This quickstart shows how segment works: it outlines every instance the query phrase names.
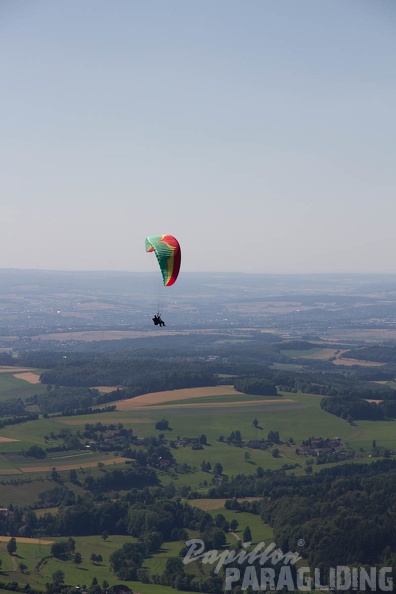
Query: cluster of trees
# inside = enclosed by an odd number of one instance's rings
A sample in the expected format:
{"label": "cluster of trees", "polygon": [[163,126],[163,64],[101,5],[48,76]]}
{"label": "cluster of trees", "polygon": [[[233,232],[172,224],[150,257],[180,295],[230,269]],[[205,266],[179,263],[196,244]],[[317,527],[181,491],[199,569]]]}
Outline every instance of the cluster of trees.
{"label": "cluster of trees", "polygon": [[203,575],[198,575],[185,571],[185,567],[181,559],[176,557],[170,557],[166,563],[164,571],[161,575],[156,574],[151,577],[152,583],[173,587],[175,590],[179,590],[201,592],[206,592],[216,594],[222,594],[224,590],[223,576],[214,574],[209,576]]}
{"label": "cluster of trees", "polygon": [[388,520],[396,510],[396,502],[393,496],[396,488],[396,465],[390,461],[383,461],[368,465],[351,464],[325,471],[311,477],[303,477],[290,481],[286,477],[275,486],[277,496],[262,502],[260,506],[260,514],[262,519],[273,527],[275,540],[283,550],[296,550],[299,538],[305,540],[304,555],[311,566],[328,566],[360,564],[375,564],[384,563],[395,566],[396,526]]}
{"label": "cluster of trees", "polygon": [[[291,477],[281,473],[262,476],[264,492],[269,495],[260,501],[238,503],[234,498],[225,505],[230,509],[243,510],[260,515],[263,520],[274,527],[276,542],[283,551],[297,550],[299,538],[305,540],[304,554],[312,567],[321,567],[359,563],[384,563],[395,566],[396,528],[387,520],[389,508],[387,494],[392,494],[396,486],[396,465],[381,463],[375,469],[373,465],[351,465],[338,472],[334,470],[311,477]],[[207,550],[221,548],[225,542],[225,531],[233,528],[220,515],[213,520],[197,510],[181,513],[180,502],[163,502],[162,507],[152,506],[136,507],[128,512],[128,532],[140,539],[137,546],[126,545],[112,557],[113,566],[118,575],[124,579],[138,579],[189,590],[219,592],[224,588],[223,576],[195,575],[187,571],[180,558],[169,558],[163,574],[150,576],[140,567],[148,550],[146,540],[150,537],[160,543],[161,536],[156,533],[157,529],[165,539],[183,537],[183,529],[199,530]],[[243,540],[251,540],[251,534],[246,528]],[[184,555],[187,549],[181,549],[180,556]],[[351,490],[351,482],[357,487]]]}
{"label": "cluster of trees", "polygon": [[[92,414],[104,412],[110,412],[116,408],[108,406],[98,409],[94,409],[91,405],[99,404],[100,396],[98,390],[89,388],[72,388],[56,386],[54,388],[50,383],[47,387],[47,393],[41,394],[36,394],[27,398],[23,403],[21,399],[6,401],[4,408],[2,405],[1,415],[3,416],[11,414],[16,415],[30,417],[31,413],[26,413],[26,406],[36,405],[45,418],[50,414],[61,414],[69,416],[87,414]],[[2,422],[6,423],[6,419],[2,419]]]}
{"label": "cluster of trees", "polygon": [[340,417],[351,422],[354,420],[383,420],[385,415],[383,411],[376,403],[367,401],[359,398],[349,397],[331,397],[331,398],[322,398],[320,405],[323,410]]}
{"label": "cluster of trees", "polygon": [[[121,423],[105,425],[99,422],[95,424],[86,424],[85,429],[74,431],[64,428],[56,435],[52,430],[49,435],[44,436],[45,442],[55,444],[44,449],[36,444],[20,452],[22,455],[39,459],[45,458],[50,453],[81,449],[89,439],[91,451],[112,452],[118,452],[124,457],[137,461],[138,466],[156,468],[160,467],[162,462],[167,461],[167,465],[172,466],[176,463],[173,455],[163,435],[138,438],[133,434],[133,430],[125,428]],[[206,436],[201,434],[198,445],[207,443]],[[99,489],[99,483],[103,486],[108,483],[102,480],[96,485]],[[57,480],[61,484],[63,479],[59,476]],[[118,488],[116,483],[113,488]],[[128,472],[124,469],[123,473]]]}
{"label": "cluster of trees", "polygon": [[[272,344],[256,341],[242,349],[236,344],[219,345],[197,337],[192,348],[181,347],[184,337],[170,359],[168,349],[141,348],[115,352],[98,352],[69,354],[33,351],[22,356],[18,363],[47,369],[41,379],[48,384],[48,391],[29,400],[45,415],[87,410],[100,403],[153,391],[215,384],[221,381],[233,382],[236,389],[250,394],[275,396],[280,386],[288,390],[323,394],[322,409],[350,420],[362,418],[379,419],[396,416],[396,392],[389,387],[367,383],[372,379],[392,379],[393,352],[387,351],[348,353],[356,358],[389,361],[386,368],[335,370],[330,363],[300,360],[305,367],[300,371],[281,371],[267,367],[275,361],[290,362],[281,350],[303,350],[316,346],[309,343]],[[189,529],[199,533],[208,549],[223,547],[227,530],[236,528],[236,520],[228,523],[220,513],[215,519],[175,498],[177,489],[172,485],[161,486],[155,470],[164,459],[176,468],[174,457],[161,436],[146,438],[141,447],[135,447],[132,434],[120,425],[87,424],[76,434],[68,433],[48,438],[64,440],[47,449],[80,447],[85,439],[94,440],[101,447],[118,448],[122,455],[136,460],[121,467],[104,470],[94,476],[70,471],[70,480],[79,484],[78,495],[68,488],[54,468],[51,474],[51,488],[44,490],[36,506],[59,506],[58,514],[36,515],[32,508],[18,508],[10,506],[9,513],[0,515],[0,532],[8,535],[61,537],[105,533],[131,535],[140,542],[126,545],[112,555],[111,566],[120,579],[138,579],[189,590],[220,592],[225,588],[221,576],[188,573],[180,558],[170,558],[162,575],[149,575],[143,566],[145,557],[157,551],[166,540],[184,541]],[[306,540],[307,561],[312,564],[369,562],[396,565],[394,551],[396,547],[395,528],[390,520],[395,513],[396,466],[390,459],[369,465],[348,465],[297,478],[286,473],[291,467],[276,472],[257,467],[254,473],[224,477],[221,463],[202,462],[201,468],[215,476],[208,496],[229,499],[226,508],[252,512],[273,526],[277,544],[284,550],[296,550],[297,538]],[[25,406],[21,400],[12,400],[1,412],[24,420]],[[125,385],[124,389],[102,396],[90,386],[99,385]],[[241,432],[235,429],[226,439],[236,446],[243,444]],[[55,548],[51,554],[69,555],[77,563],[79,559],[63,542],[63,550]],[[24,453],[37,457],[45,455],[46,451],[34,445]],[[270,430],[267,443],[280,443],[279,432]],[[259,496],[261,500],[239,503],[234,497]],[[164,418],[155,429],[162,431],[169,429],[169,423]],[[219,354],[217,360],[205,361],[202,355]],[[375,445],[372,455],[385,455],[385,451]],[[382,399],[380,405],[366,402],[364,398]],[[183,496],[199,496],[184,486]],[[98,584],[92,584],[92,593],[101,591]],[[219,380],[220,373],[229,375],[226,380]],[[201,435],[200,444],[206,443],[206,437]],[[55,583],[53,592],[61,591]],[[243,539],[250,540],[247,531]]]}
{"label": "cluster of trees", "polygon": [[[136,451],[131,450],[130,445],[136,443],[137,439],[133,434],[132,429],[127,429],[123,427],[122,423],[105,425],[99,422],[95,424],[86,424],[84,430],[78,430],[74,433],[71,429],[64,428],[57,434],[52,431],[43,437],[47,445],[49,443],[55,444],[44,449],[36,444],[32,445],[26,450],[21,450],[21,454],[39,459],[44,458],[50,453],[81,449],[88,440],[91,440],[91,444],[92,450],[108,451],[115,451],[122,452],[125,457],[136,458]],[[156,438],[148,438],[144,440],[145,445],[160,445],[160,441]]]}
{"label": "cluster of trees", "polygon": [[320,405],[323,410],[340,417],[350,422],[357,420],[383,420],[387,418],[396,418],[396,400],[392,399],[390,400],[386,399],[379,402],[369,402],[360,398],[353,397],[337,396],[339,397],[325,398],[322,399]]}
{"label": "cluster of trees", "polygon": [[[116,410],[116,405],[111,405],[113,406],[108,406],[97,408],[88,407],[72,409],[65,409],[61,411],[62,416],[71,416],[88,415],[95,414],[108,413]],[[43,417],[47,416],[44,413]]]}
{"label": "cluster of trees", "polygon": [[57,558],[62,559],[68,559],[71,555],[75,553],[75,541],[73,538],[69,537],[68,541],[58,541],[53,543],[51,547],[51,555]]}
{"label": "cluster of trees", "polygon": [[22,415],[26,413],[25,406],[23,402],[20,398],[14,398],[16,399],[6,400],[2,401],[1,406],[1,416],[4,416]]}
{"label": "cluster of trees", "polygon": [[39,415],[36,413],[30,413],[26,414],[26,413],[20,416],[15,416],[7,418],[2,418],[0,421],[0,428],[3,428],[7,426],[12,425],[20,424],[25,422],[37,420]]}
{"label": "cluster of trees", "polygon": [[[139,539],[139,543],[134,546],[127,544],[111,555],[112,566],[119,579],[141,579],[145,581],[150,580],[154,583],[173,586],[175,588],[185,587],[188,583],[188,590],[215,592],[222,592],[222,578],[213,579],[208,576],[197,576],[190,572],[186,573],[181,558],[188,550],[182,546],[179,559],[174,557],[169,559],[162,575],[147,576],[147,572],[141,571],[144,558],[150,553],[158,550],[164,541],[185,541],[188,537],[187,529],[199,531],[200,537],[203,541],[207,550],[220,549],[226,544],[226,532],[231,528],[229,524],[221,514],[214,519],[207,513],[178,501],[172,501],[162,501],[152,505],[138,506],[131,506],[127,518],[127,527],[128,533]],[[233,529],[237,528],[237,522],[233,522]]]}
{"label": "cluster of trees", "polygon": [[279,431],[276,431],[270,430],[268,434],[267,438],[269,442],[274,443],[281,444]]}
{"label": "cluster of trees", "polygon": [[68,410],[81,409],[91,407],[99,394],[98,390],[78,387],[79,388],[53,387],[50,383],[47,387],[47,392],[36,396],[36,403],[41,413],[45,413],[49,414]]}
{"label": "cluster of trees", "polygon": [[[259,468],[251,475],[242,474],[231,477],[210,489],[209,496],[227,498],[226,508],[255,514],[274,528],[274,540],[283,551],[297,550],[299,539],[305,539],[304,554],[309,565],[319,567],[360,563],[384,563],[395,566],[396,526],[388,520],[396,511],[396,463],[391,460],[381,460],[370,465],[351,464],[331,468],[314,475],[297,477],[282,471],[272,471]],[[62,504],[57,515],[47,514],[37,516],[34,511],[10,506],[8,513],[0,516],[0,531],[11,535],[28,536],[46,535],[50,537],[107,533],[131,535],[139,541],[124,546],[111,556],[111,566],[119,579],[136,579],[195,590],[217,592],[223,587],[222,576],[194,575],[176,558],[172,558],[162,574],[150,576],[144,568],[144,558],[160,549],[165,541],[180,541],[183,556],[182,542],[186,540],[188,530],[198,532],[208,550],[221,548],[226,543],[226,532],[237,529],[237,520],[228,523],[221,513],[213,519],[209,514],[175,498],[175,486],[150,486],[150,470],[132,464],[125,472],[107,471],[109,487],[120,487],[128,492],[115,500],[112,494],[104,498],[102,485],[87,478],[88,483],[93,485],[92,494],[78,496],[61,485],[55,486],[52,503]],[[58,557],[67,556],[78,564],[72,538],[65,542],[55,542],[50,553]],[[260,495],[261,500],[237,502],[236,497]],[[245,542],[252,538],[247,529],[242,537]],[[133,480],[128,474],[134,468]]]}
{"label": "cluster of trees", "polygon": [[[11,362],[48,369],[41,376],[42,382],[57,387],[48,393],[34,397],[42,414],[61,412],[70,414],[90,412],[93,406],[150,392],[181,388],[214,385],[225,381],[218,374],[234,375],[234,386],[237,390],[250,394],[269,396],[276,396],[279,390],[317,394],[328,397],[384,400],[384,406],[368,408],[357,403],[353,411],[341,412],[351,419],[396,417],[396,404],[388,402],[396,399],[396,391],[385,385],[370,383],[374,380],[392,380],[396,372],[395,347],[366,347],[349,351],[347,356],[385,362],[384,367],[335,369],[331,363],[306,359],[299,359],[303,366],[301,370],[278,370],[268,367],[275,362],[289,362],[294,360],[285,354],[286,350],[303,351],[319,345],[305,341],[282,342],[275,338],[264,341],[259,335],[241,350],[239,345],[227,344],[221,345],[194,339],[194,345],[184,337],[175,337],[172,354],[160,347],[148,348],[143,341],[134,349],[129,342],[127,349],[119,350],[113,345],[101,348],[103,352],[87,351],[69,353],[66,357],[63,352],[42,351],[26,352]],[[125,387],[108,394],[100,394],[89,388],[96,385],[121,385]],[[23,402],[8,403],[17,416],[24,412]],[[204,355],[215,352],[219,356],[214,360],[205,360]]]}
{"label": "cluster of trees", "polygon": [[142,568],[144,558],[157,550],[157,547],[151,548],[143,543],[125,543],[122,547],[110,555],[110,565],[117,577],[123,580],[138,580],[138,570]]}
{"label": "cluster of trees", "polygon": [[42,594],[42,590],[38,590],[31,587],[30,585],[22,584],[21,585],[14,581],[10,582],[5,582],[0,579],[0,590],[5,590],[13,592],[18,592],[28,594]]}
{"label": "cluster of trees", "polygon": [[238,391],[248,394],[261,395],[266,396],[270,395],[275,396],[277,395],[277,389],[275,384],[269,380],[261,377],[246,377],[237,379],[234,383],[234,388]]}
{"label": "cluster of trees", "polygon": [[165,419],[161,419],[163,420],[158,421],[155,426],[155,429],[163,431],[166,430],[170,430],[169,423],[169,421]]}
{"label": "cluster of trees", "polygon": [[396,365],[396,346],[380,346],[374,345],[372,346],[365,346],[358,348],[353,348],[348,351],[342,356],[359,360],[379,362],[384,363],[388,363]]}
{"label": "cluster of trees", "polygon": [[160,440],[152,437],[150,438],[145,438],[143,442],[147,447],[146,451],[142,449],[132,450],[127,450],[122,453],[128,457],[134,458],[138,464],[144,467],[149,466],[152,468],[157,468],[161,466],[161,461],[167,461],[168,465],[174,465],[175,461],[174,457],[169,448]]}
{"label": "cluster of trees", "polygon": [[203,575],[196,575],[185,571],[185,567],[181,559],[176,557],[172,557],[167,560],[163,574],[154,574],[151,578],[151,582],[155,584],[170,586],[177,590],[214,593],[215,594],[222,594],[224,591],[223,577],[214,575],[209,576]]}
{"label": "cluster of trees", "polygon": [[[216,476],[221,476],[223,472],[223,467],[221,463],[220,462],[216,462],[213,466],[213,475]],[[212,470],[212,465],[209,461],[207,462],[203,460],[200,467],[203,472],[208,472],[209,474]]]}
{"label": "cluster of trees", "polygon": [[182,367],[178,361],[167,361],[148,359],[131,359],[97,357],[88,362],[80,361],[75,358],[45,371],[41,376],[42,383],[66,386],[78,386],[86,387],[98,385],[112,386],[117,385],[134,388],[142,393],[153,392],[163,390],[212,385],[216,384],[215,378],[204,363],[184,361]]}
{"label": "cluster of trees", "polygon": [[[352,451],[344,452],[340,452],[334,451],[330,453],[322,453],[324,452],[319,453],[315,459],[315,463],[318,465],[339,462],[347,459],[351,459],[355,457],[355,453]],[[306,473],[309,467],[310,466],[306,466]]]}
{"label": "cluster of trees", "polygon": [[[219,344],[216,336],[195,337],[181,336],[172,337],[171,356],[176,368],[180,361],[203,368],[213,374],[234,374],[238,376],[253,376],[264,377],[278,385],[286,383],[278,380],[296,375],[268,368],[275,362],[289,363],[295,360],[284,353],[288,351],[302,351],[320,347],[327,347],[325,343],[318,344],[305,341],[281,342],[277,336],[268,336],[258,333],[240,349],[240,344],[225,343]],[[133,366],[140,365],[142,370],[153,370],[153,359],[156,368],[170,358],[169,339],[165,349],[157,340],[151,343],[148,338],[143,340],[109,342],[86,346],[64,355],[64,349],[57,351],[22,351],[18,360],[7,353],[2,353],[5,365],[21,365],[51,370],[56,368],[58,376],[69,368],[76,380],[79,366],[90,374],[96,369],[94,375],[99,378],[102,385],[129,385],[126,381],[130,377],[136,375],[134,370],[126,371],[129,364]],[[384,367],[350,368],[344,371],[336,370],[330,362],[311,359],[299,359],[304,365],[302,381],[313,381],[311,371],[326,375],[348,378],[355,380],[392,380],[395,374],[396,364],[396,346],[375,346],[349,350],[344,356],[359,359],[364,359],[386,363]],[[219,357],[213,361],[197,361],[213,353]],[[78,383],[67,384],[56,380],[49,382],[64,385],[94,385],[96,384]],[[328,382],[320,382],[324,387]],[[106,384],[106,379],[112,380]]]}
{"label": "cluster of trees", "polygon": [[[226,441],[228,445],[233,445],[238,447],[242,447],[249,444],[249,442],[244,442],[240,430],[234,430],[225,438],[223,434],[219,437],[218,441],[222,442]],[[263,439],[259,440],[262,445],[262,449],[266,449],[266,447],[269,447],[272,443],[281,444],[280,438],[279,431],[270,430],[267,436],[267,440]],[[254,418],[253,425],[257,427],[259,422]],[[257,422],[257,424],[254,423]]]}
{"label": "cluster of trees", "polygon": [[30,446],[26,451],[24,450],[21,451],[22,454],[29,457],[33,457],[37,459],[42,459],[47,457],[47,452],[42,448],[36,444]]}
{"label": "cluster of trees", "polygon": [[378,404],[378,407],[383,411],[385,419],[386,418],[396,418],[396,400],[384,400]]}
{"label": "cluster of trees", "polygon": [[85,488],[94,493],[101,493],[116,490],[130,490],[132,487],[140,489],[146,486],[151,486],[159,484],[159,480],[154,470],[137,464],[129,466],[127,470],[115,469],[107,472],[95,478],[91,475],[87,476],[84,483]]}
{"label": "cluster of trees", "polygon": [[10,367],[15,366],[19,364],[18,359],[13,356],[11,352],[3,351],[1,352],[0,353],[0,366],[5,366]]}
{"label": "cluster of trees", "polygon": [[226,439],[226,442],[231,445],[242,446],[242,436],[240,430],[233,430]]}
{"label": "cluster of trees", "polygon": [[201,465],[200,467],[203,472],[211,472],[212,468],[212,466],[210,462],[208,461],[202,460]]}
{"label": "cluster of trees", "polygon": [[[226,500],[225,508],[259,514],[262,520],[274,528],[274,540],[283,551],[297,551],[305,557],[307,565],[324,569],[338,565],[384,565],[396,568],[396,526],[388,519],[396,510],[396,501],[393,496],[396,486],[396,463],[390,460],[383,460],[372,464],[351,464],[324,470],[318,474],[302,477],[295,477],[280,473],[264,473],[262,477],[239,475],[212,489],[211,495],[225,495],[231,491],[239,497],[245,484],[244,493],[254,494],[260,489],[263,499],[251,502],[239,502],[234,498]],[[303,551],[299,546],[301,539],[305,542]]]}

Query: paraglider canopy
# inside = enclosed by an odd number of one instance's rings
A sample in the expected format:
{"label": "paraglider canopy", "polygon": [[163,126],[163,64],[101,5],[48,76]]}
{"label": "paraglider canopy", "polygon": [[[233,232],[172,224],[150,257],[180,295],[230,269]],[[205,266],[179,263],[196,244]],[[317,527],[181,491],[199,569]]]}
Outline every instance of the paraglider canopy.
{"label": "paraglider canopy", "polygon": [[179,243],[176,238],[171,235],[160,235],[156,236],[148,236],[145,241],[146,252],[154,252],[158,261],[161,270],[164,286],[170,286],[174,284],[179,274],[181,262],[181,251]]}

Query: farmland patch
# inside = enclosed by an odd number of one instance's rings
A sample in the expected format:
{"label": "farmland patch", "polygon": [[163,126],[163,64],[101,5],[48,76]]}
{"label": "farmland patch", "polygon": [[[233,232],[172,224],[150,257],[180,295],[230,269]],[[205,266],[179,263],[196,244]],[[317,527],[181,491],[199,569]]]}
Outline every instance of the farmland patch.
{"label": "farmland patch", "polygon": [[25,372],[23,373],[13,374],[14,378],[20,379],[26,381],[31,384],[39,384],[40,382],[40,376],[32,372]]}
{"label": "farmland patch", "polygon": [[189,400],[195,398],[201,398],[206,396],[233,395],[237,395],[241,396],[241,393],[236,391],[233,386],[227,385],[223,386],[219,386],[192,388],[159,392],[146,394],[130,399],[119,402],[117,405],[117,410],[129,410],[136,407],[145,406],[156,404],[162,404],[166,402],[185,400]]}

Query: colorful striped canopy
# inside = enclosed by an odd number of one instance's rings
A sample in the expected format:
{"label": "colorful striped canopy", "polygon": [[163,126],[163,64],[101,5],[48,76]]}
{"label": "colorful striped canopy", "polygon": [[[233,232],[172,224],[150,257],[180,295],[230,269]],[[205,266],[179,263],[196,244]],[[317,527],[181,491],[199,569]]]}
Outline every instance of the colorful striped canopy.
{"label": "colorful striped canopy", "polygon": [[159,235],[157,236],[150,236],[145,239],[146,252],[154,252],[156,256],[162,273],[164,285],[166,286],[170,286],[174,284],[178,276],[181,263],[181,251],[180,246],[176,238],[171,235]]}

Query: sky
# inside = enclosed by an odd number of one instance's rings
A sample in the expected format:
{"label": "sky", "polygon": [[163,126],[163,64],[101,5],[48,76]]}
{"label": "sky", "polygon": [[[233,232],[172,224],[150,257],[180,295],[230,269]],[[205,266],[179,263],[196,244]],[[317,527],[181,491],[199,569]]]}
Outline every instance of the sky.
{"label": "sky", "polygon": [[151,271],[157,266],[153,255],[144,253],[145,236],[167,233],[177,236],[182,248],[182,270],[266,273],[396,272],[396,2],[392,0],[67,0],[2,0],[0,4],[0,220],[0,268]]}

